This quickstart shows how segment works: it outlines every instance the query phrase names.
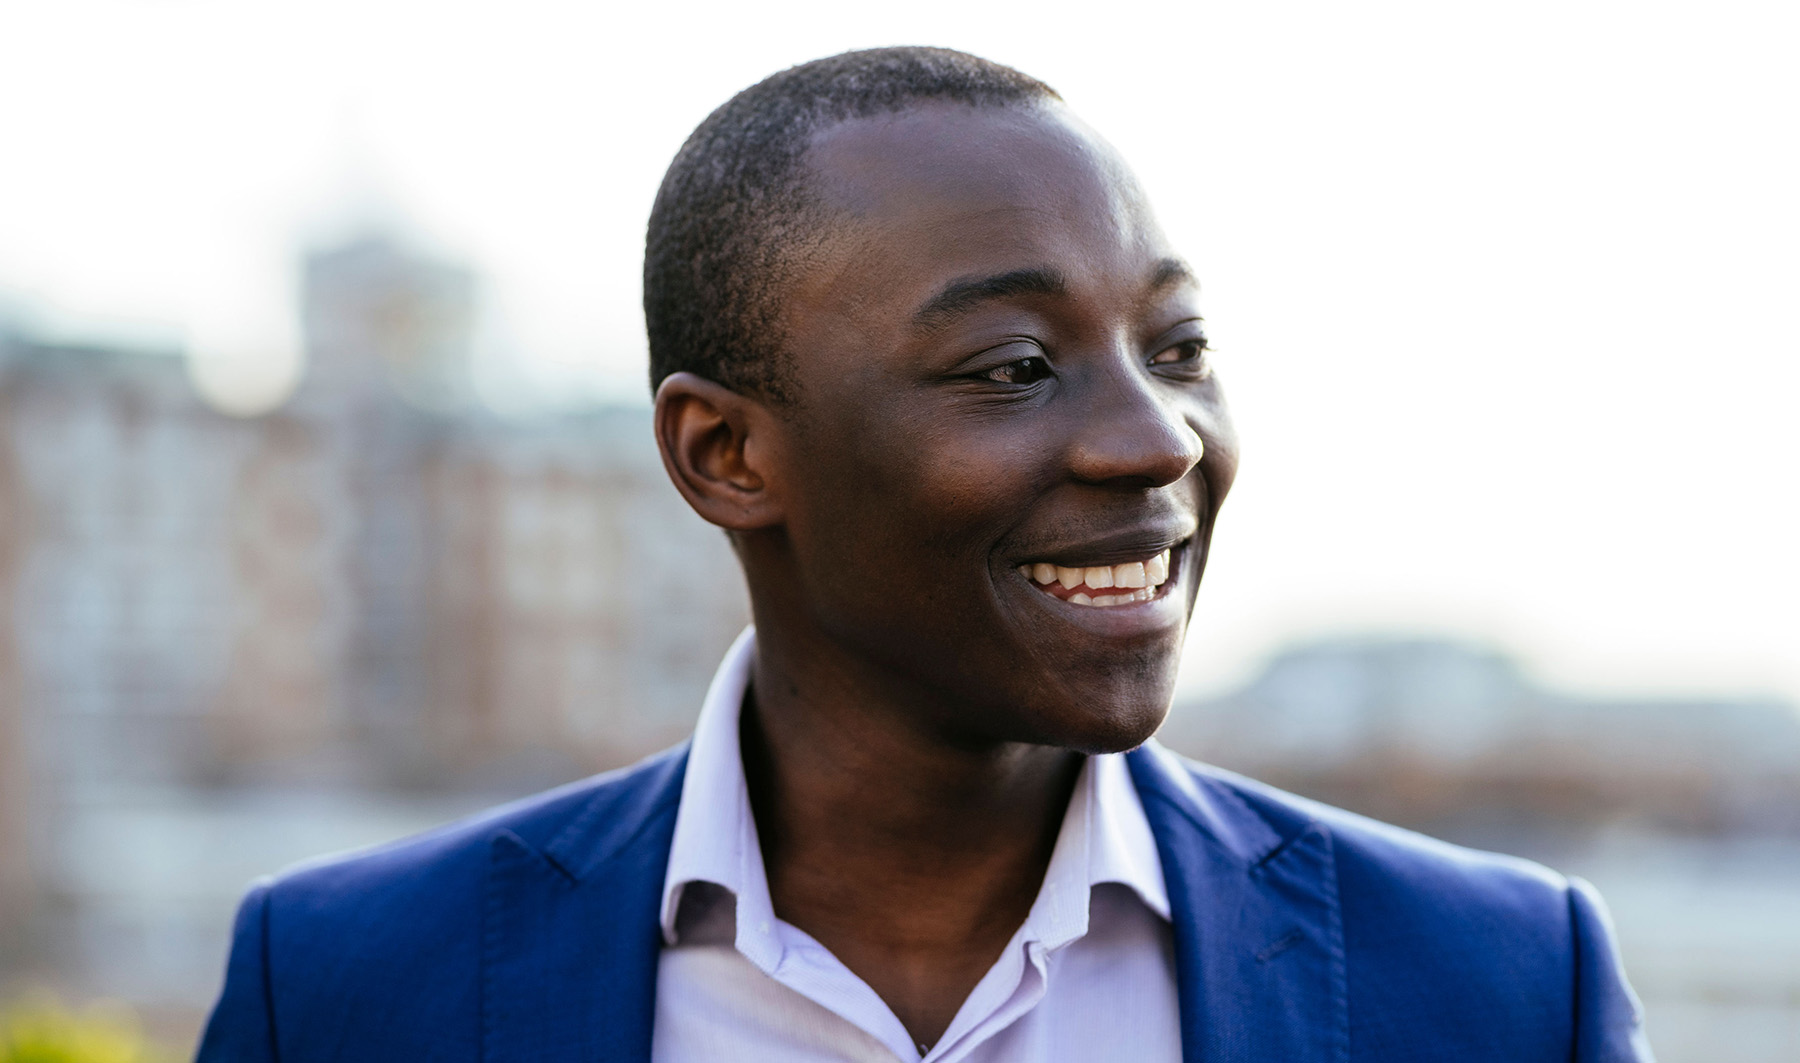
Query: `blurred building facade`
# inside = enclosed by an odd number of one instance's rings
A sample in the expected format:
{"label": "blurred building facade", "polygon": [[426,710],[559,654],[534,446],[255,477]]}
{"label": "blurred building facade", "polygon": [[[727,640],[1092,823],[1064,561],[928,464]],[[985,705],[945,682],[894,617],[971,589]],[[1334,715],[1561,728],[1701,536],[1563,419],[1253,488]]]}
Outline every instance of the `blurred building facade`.
{"label": "blurred building facade", "polygon": [[[476,283],[470,273],[378,237],[310,256],[304,267],[303,312],[310,370],[300,390],[276,412],[243,420],[215,413],[192,388],[178,351],[127,351],[45,340],[0,322],[0,936],[0,977],[30,969],[84,991],[153,999],[176,983],[205,994],[217,975],[221,897],[304,852],[417,828],[483,802],[625,762],[675,741],[687,730],[720,652],[748,619],[741,581],[723,535],[696,519],[666,481],[642,408],[601,409],[515,424],[484,415],[469,402],[468,369]],[[345,831],[305,828],[258,853],[250,815],[271,823],[341,823]]]}
{"label": "blurred building facade", "polygon": [[1749,835],[1800,838],[1800,710],[1777,699],[1595,699],[1572,696],[1535,683],[1507,655],[1492,647],[1444,639],[1363,635],[1292,645],[1274,657],[1250,684],[1223,696],[1177,708],[1163,739],[1211,762],[1381,818],[1437,833],[1491,830],[1502,844],[1509,825],[1536,835],[1551,828],[1578,833],[1626,824],[1636,829],[1704,836]]}

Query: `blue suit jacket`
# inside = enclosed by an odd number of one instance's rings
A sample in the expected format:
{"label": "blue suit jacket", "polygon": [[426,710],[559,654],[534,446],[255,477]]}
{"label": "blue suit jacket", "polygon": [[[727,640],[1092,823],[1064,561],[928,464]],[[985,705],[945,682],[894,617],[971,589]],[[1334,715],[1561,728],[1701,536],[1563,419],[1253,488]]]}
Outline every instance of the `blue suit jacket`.
{"label": "blue suit jacket", "polygon": [[[1616,960],[1608,920],[1591,888],[1522,861],[1462,850],[1148,749],[1128,757],[1163,862],[1172,904],[1184,1058],[1209,1063],[1402,1063],[1426,1060],[1508,1063],[1648,1060],[1638,1009]],[[660,936],[659,903],[686,759],[683,746],[629,769],[592,779],[421,837],[293,871],[254,887],[241,907],[224,989],[198,1051],[201,1063],[321,1063],[325,1061],[540,1063],[650,1060]]]}

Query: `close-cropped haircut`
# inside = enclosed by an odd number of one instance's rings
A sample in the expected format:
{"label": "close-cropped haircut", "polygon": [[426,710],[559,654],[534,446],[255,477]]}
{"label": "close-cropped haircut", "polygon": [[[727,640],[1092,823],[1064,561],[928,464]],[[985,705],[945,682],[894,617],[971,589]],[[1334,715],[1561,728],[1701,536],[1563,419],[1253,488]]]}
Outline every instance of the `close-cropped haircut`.
{"label": "close-cropped haircut", "polygon": [[706,118],[681,147],[662,181],[648,222],[643,291],[653,390],[672,372],[689,371],[737,391],[788,404],[796,398],[780,331],[781,301],[796,253],[820,237],[826,218],[807,182],[803,159],[816,134],[844,121],[897,112],[924,101],[953,101],[977,107],[995,107],[1061,99],[1049,86],[1014,69],[968,54],[941,48],[902,47],[853,51],[791,67],[740,92]]}

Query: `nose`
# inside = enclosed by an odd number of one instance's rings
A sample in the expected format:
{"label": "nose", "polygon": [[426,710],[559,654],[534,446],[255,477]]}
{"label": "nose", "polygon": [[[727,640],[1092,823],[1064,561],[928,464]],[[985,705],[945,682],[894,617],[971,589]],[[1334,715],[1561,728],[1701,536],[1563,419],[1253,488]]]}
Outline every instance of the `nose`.
{"label": "nose", "polygon": [[1186,403],[1128,359],[1120,360],[1126,363],[1095,372],[1089,386],[1091,394],[1078,415],[1080,419],[1069,457],[1071,472],[1080,480],[1092,483],[1120,483],[1138,487],[1158,488],[1179,481],[1199,463],[1205,451],[1203,439],[1186,416]]}

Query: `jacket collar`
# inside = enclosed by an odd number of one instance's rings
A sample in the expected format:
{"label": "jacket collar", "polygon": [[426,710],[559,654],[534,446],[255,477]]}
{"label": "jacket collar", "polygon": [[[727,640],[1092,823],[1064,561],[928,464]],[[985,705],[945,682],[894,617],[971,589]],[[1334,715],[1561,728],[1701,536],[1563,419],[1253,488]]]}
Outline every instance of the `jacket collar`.
{"label": "jacket collar", "polygon": [[[1131,773],[1151,826],[1167,880],[1174,926],[1184,1059],[1209,1063],[1342,1063],[1348,1056],[1348,1013],[1344,945],[1331,836],[1320,824],[1270,804],[1254,810],[1237,789],[1152,744],[1128,755]],[[685,745],[597,786],[579,813],[541,845],[507,829],[493,836],[483,918],[482,1026],[485,1063],[648,1063],[654,1022],[662,892],[687,756]]]}
{"label": "jacket collar", "polygon": [[1209,1063],[1339,1063],[1348,1058],[1348,996],[1343,935],[1331,834],[1320,824],[1275,804],[1253,809],[1238,789],[1152,743],[1128,755],[1132,772],[1158,845],[1171,894],[1184,1059]]}
{"label": "jacket collar", "polygon": [[686,744],[597,785],[579,813],[539,847],[507,829],[491,838],[487,890],[483,900],[482,1061],[495,1063],[649,1063],[660,935],[658,905],[687,756]]}

